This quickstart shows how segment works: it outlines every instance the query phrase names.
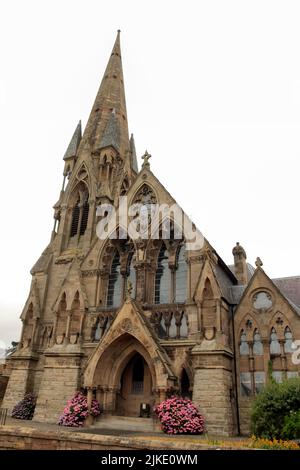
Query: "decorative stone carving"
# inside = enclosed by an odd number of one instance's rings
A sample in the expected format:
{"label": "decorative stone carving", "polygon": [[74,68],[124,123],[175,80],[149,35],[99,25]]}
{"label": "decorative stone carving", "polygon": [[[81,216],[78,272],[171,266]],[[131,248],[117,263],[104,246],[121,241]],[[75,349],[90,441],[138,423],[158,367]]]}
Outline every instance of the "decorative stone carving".
{"label": "decorative stone carving", "polygon": [[206,340],[210,340],[209,341],[214,339],[215,335],[215,327],[206,327],[204,330],[204,336]]}
{"label": "decorative stone carving", "polygon": [[267,292],[265,291],[261,291],[256,293],[253,297],[253,306],[255,310],[262,311],[266,311],[270,309],[272,307],[273,303],[271,295]]}
{"label": "decorative stone carving", "polygon": [[85,277],[94,277],[100,275],[100,270],[98,269],[94,269],[92,270],[88,270],[82,271],[82,276]]}
{"label": "decorative stone carving", "polygon": [[121,325],[121,329],[124,331],[128,332],[132,332],[133,330],[133,326],[131,320],[128,318],[126,318],[122,320]]}

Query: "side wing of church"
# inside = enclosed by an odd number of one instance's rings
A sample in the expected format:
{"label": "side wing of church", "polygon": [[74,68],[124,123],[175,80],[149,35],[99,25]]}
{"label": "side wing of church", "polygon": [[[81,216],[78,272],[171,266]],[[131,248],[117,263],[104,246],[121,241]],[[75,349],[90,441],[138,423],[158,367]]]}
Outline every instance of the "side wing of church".
{"label": "side wing of church", "polygon": [[[34,421],[56,422],[66,403],[78,389],[86,389],[89,398],[96,397],[106,415],[139,416],[141,402],[152,406],[175,393],[192,398],[205,416],[208,433],[230,435],[249,431],[249,409],[252,399],[269,379],[270,372],[277,381],[299,375],[300,365],[294,360],[293,341],[300,338],[300,277],[271,280],[266,274],[258,258],[255,269],[247,263],[245,250],[238,244],[233,249],[234,265],[229,267],[205,238],[199,248],[187,249],[185,237],[174,237],[175,225],[172,216],[161,220],[156,230],[162,235],[169,222],[169,236],[146,239],[141,236],[135,239],[125,234],[121,223],[115,227],[115,236],[101,236],[107,228],[102,222],[107,215],[106,207],[112,207],[120,214],[119,196],[126,196],[127,207],[138,205],[147,209],[152,205],[172,206],[176,202],[150,169],[149,154],[145,154],[142,169],[138,170],[134,139],[129,137],[119,31],[83,135],[79,122],[64,156],[63,187],[54,208],[54,227],[50,242],[31,270],[32,280],[30,291],[21,316],[23,327],[18,349],[9,357],[10,375],[2,406],[10,409],[30,391],[38,397]],[[135,225],[137,232],[142,228]]]}

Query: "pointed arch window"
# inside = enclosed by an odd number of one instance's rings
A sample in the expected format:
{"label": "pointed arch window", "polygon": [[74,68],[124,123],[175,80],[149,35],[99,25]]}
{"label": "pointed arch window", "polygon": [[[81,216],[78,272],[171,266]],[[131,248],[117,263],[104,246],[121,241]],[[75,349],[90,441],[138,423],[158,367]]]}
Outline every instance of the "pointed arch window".
{"label": "pointed arch window", "polygon": [[162,244],[158,257],[157,268],[155,278],[155,304],[169,303],[170,296],[171,276],[168,261],[168,252],[165,244]]}
{"label": "pointed arch window", "polygon": [[71,226],[70,237],[72,237],[76,235],[77,234],[79,221],[80,215],[80,206],[79,208],[80,202],[80,198],[78,197],[76,204],[73,209],[72,214],[72,219]]}
{"label": "pointed arch window", "polygon": [[122,291],[122,277],[120,271],[120,256],[118,251],[116,251],[112,262],[111,269],[108,282],[107,301],[107,307],[118,307],[121,305]]}
{"label": "pointed arch window", "polygon": [[186,301],[187,295],[187,265],[185,257],[185,245],[182,245],[177,253],[177,268],[175,272],[175,302],[180,303]]}
{"label": "pointed arch window", "polygon": [[272,355],[276,355],[280,354],[280,346],[275,328],[274,327],[271,329],[270,342],[270,354]]}
{"label": "pointed arch window", "polygon": [[72,215],[70,231],[70,238],[83,235],[85,233],[87,226],[89,211],[89,195],[87,187],[81,182],[77,190],[77,199],[72,211]]}
{"label": "pointed arch window", "polygon": [[241,332],[240,341],[240,354],[241,356],[245,356],[249,355],[249,345],[247,339],[246,334],[243,329]]}
{"label": "pointed arch window", "polygon": [[257,328],[254,330],[253,343],[253,354],[256,355],[263,355],[263,345],[261,340],[261,336]]}
{"label": "pointed arch window", "polygon": [[292,333],[289,327],[287,326],[285,329],[284,338],[285,336],[284,351],[287,353],[292,353],[293,351],[292,347],[293,339]]}
{"label": "pointed arch window", "polygon": [[82,209],[82,214],[80,228],[80,235],[82,235],[85,233],[87,226],[89,211],[89,205],[88,198],[87,198],[84,203]]}

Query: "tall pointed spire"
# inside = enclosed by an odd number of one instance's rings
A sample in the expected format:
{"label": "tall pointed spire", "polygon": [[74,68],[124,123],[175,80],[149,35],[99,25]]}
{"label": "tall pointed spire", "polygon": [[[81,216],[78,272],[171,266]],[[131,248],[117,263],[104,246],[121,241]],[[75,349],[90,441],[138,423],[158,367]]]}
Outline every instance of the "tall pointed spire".
{"label": "tall pointed spire", "polygon": [[111,117],[112,111],[114,110],[116,122],[119,129],[120,139],[120,155],[124,156],[129,147],[129,137],[126,106],[124,84],[121,55],[120,42],[120,32],[119,30],[99,89],[91,112],[83,135],[83,140],[84,144],[88,144],[92,151],[99,149],[106,128]]}

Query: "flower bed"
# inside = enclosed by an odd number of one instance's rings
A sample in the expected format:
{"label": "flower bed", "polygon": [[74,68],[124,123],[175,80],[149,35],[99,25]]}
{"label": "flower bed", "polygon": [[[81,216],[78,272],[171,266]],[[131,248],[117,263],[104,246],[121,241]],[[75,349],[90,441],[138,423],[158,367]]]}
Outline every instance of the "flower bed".
{"label": "flower bed", "polygon": [[[75,396],[70,400],[67,403],[66,407],[64,408],[63,413],[60,417],[58,423],[59,425],[73,427],[78,427],[82,426],[89,413],[88,412],[87,397],[81,392],[76,392]],[[100,415],[100,407],[98,401],[93,399],[91,409],[91,416],[96,417]]]}
{"label": "flower bed", "polygon": [[154,411],[160,420],[162,429],[166,434],[201,434],[204,430],[204,418],[191,400],[180,397],[173,396],[154,407]]}

